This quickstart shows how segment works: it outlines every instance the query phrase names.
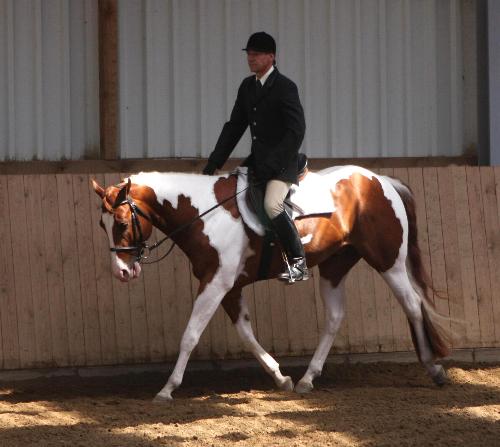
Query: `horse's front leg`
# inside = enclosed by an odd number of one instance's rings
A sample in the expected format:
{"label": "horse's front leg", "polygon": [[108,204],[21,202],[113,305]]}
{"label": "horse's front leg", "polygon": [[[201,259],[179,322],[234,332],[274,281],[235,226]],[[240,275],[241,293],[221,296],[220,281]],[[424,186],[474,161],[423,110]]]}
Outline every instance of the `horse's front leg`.
{"label": "horse's front leg", "polygon": [[157,402],[172,400],[172,393],[182,382],[185,369],[191,353],[198,343],[201,335],[216,311],[223,298],[228,291],[229,287],[222,286],[215,278],[212,282],[206,286],[202,292],[197,296],[189,321],[181,339],[180,352],[175,367],[166,384],[153,400]]}
{"label": "horse's front leg", "polygon": [[222,304],[225,310],[231,319],[240,337],[244,344],[246,349],[253,353],[256,358],[263,367],[271,376],[279,389],[292,392],[294,385],[291,377],[282,375],[279,364],[258,342],[255,336],[252,328],[248,306],[245,298],[241,293],[241,289],[232,289],[224,298]]}

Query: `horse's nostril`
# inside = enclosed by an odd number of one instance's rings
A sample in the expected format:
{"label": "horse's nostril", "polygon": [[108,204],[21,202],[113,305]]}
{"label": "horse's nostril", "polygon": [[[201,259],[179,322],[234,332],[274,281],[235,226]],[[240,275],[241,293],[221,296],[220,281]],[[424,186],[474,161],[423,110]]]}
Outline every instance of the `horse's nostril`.
{"label": "horse's nostril", "polygon": [[123,269],[121,270],[122,276],[124,279],[128,279],[129,275],[129,272],[127,270]]}

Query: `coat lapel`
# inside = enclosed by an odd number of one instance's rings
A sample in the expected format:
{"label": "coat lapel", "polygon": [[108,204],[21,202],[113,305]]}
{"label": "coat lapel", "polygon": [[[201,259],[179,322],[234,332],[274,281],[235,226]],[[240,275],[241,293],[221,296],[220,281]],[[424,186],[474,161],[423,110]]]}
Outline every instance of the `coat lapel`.
{"label": "coat lapel", "polygon": [[252,85],[252,102],[255,106],[259,103],[268,95],[274,84],[274,82],[277,77],[279,73],[276,67],[273,71],[269,76],[265,83],[261,89],[259,95],[256,94],[255,85]]}

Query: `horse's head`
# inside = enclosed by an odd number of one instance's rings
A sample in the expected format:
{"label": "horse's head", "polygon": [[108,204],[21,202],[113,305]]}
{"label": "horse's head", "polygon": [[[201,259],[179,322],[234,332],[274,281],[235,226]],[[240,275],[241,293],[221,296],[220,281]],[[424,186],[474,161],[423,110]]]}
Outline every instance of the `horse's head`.
{"label": "horse's head", "polygon": [[102,213],[100,224],[108,236],[111,254],[111,269],[114,276],[125,282],[133,278],[139,277],[141,271],[140,262],[145,246],[145,242],[152,233],[152,225],[146,204],[141,200],[140,187],[132,184],[129,178],[128,182],[106,188],[101,187],[94,179],[91,183],[96,193],[102,200]]}

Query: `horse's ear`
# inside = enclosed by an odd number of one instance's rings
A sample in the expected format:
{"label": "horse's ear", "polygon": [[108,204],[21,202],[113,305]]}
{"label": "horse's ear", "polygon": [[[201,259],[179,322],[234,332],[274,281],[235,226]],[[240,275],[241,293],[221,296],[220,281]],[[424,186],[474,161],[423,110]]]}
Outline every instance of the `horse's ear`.
{"label": "horse's ear", "polygon": [[124,202],[125,202],[128,196],[131,186],[131,182],[130,178],[129,178],[127,183],[122,187],[117,195],[117,196],[114,203],[113,208],[115,208],[122,204]]}
{"label": "horse's ear", "polygon": [[105,190],[93,179],[92,180],[92,184],[93,188],[97,195],[101,197],[102,198],[104,198],[105,194]]}

